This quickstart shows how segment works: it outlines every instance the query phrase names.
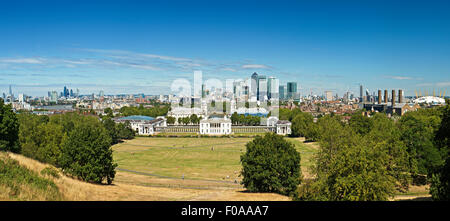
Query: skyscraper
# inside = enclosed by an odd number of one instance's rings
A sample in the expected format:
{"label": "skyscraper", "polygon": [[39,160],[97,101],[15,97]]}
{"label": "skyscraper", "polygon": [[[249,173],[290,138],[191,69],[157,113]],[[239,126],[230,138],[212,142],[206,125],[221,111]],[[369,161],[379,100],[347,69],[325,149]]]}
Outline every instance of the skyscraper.
{"label": "skyscraper", "polygon": [[67,92],[67,88],[68,87],[64,86],[63,96],[66,97],[67,97],[68,93]]}
{"label": "skyscraper", "polygon": [[255,72],[254,72],[251,77],[251,83],[250,88],[251,92],[250,96],[258,96],[258,84],[259,86],[258,78],[258,74]]}
{"label": "skyscraper", "polygon": [[259,101],[263,101],[264,102],[267,98],[267,80],[266,76],[262,75],[261,75],[259,76],[258,77],[258,95],[257,97]]}
{"label": "skyscraper", "polygon": [[270,99],[274,98],[279,99],[279,80],[274,77],[269,77],[268,80],[268,98]]}
{"label": "skyscraper", "polygon": [[297,82],[288,82],[287,85],[287,98],[290,99],[295,99],[295,97],[297,93]]}
{"label": "skyscraper", "polygon": [[364,86],[360,85],[360,102],[363,102],[363,87]]}
{"label": "skyscraper", "polygon": [[279,88],[279,99],[282,100],[286,99],[286,85],[280,85]]}

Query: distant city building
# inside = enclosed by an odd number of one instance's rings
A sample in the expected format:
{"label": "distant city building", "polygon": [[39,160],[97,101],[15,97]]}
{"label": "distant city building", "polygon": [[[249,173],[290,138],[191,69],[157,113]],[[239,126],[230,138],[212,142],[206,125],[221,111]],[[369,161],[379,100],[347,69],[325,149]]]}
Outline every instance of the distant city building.
{"label": "distant city building", "polygon": [[282,100],[286,99],[286,97],[287,87],[285,85],[281,85],[280,87],[279,85],[279,99]]}
{"label": "distant city building", "polygon": [[332,91],[325,91],[325,100],[328,101],[333,101],[333,98]]}
{"label": "distant city building", "polygon": [[268,87],[267,80],[266,76],[262,75],[261,75],[259,76],[258,77],[258,97],[257,95],[258,100],[262,102],[266,101],[267,97],[267,89]]}
{"label": "distant city building", "polygon": [[297,94],[297,83],[295,82],[287,82],[287,99],[295,99],[295,98]]}
{"label": "distant city building", "polygon": [[258,87],[259,84],[258,79],[258,75],[256,72],[252,74],[251,79],[251,83],[250,87],[251,91],[249,92],[251,92],[250,96],[254,96],[257,97],[258,95],[258,90],[259,92]]}
{"label": "distant city building", "polygon": [[279,80],[277,78],[273,77],[269,77],[268,80],[268,98],[271,99],[279,99]]}

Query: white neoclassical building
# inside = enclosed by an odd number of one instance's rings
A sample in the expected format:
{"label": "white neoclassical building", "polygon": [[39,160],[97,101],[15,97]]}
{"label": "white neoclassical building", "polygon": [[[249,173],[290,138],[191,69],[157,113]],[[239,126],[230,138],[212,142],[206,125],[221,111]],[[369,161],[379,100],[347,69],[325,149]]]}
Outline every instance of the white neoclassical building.
{"label": "white neoclassical building", "polygon": [[225,117],[223,118],[210,118],[202,119],[200,122],[200,126],[199,130],[200,134],[205,135],[203,134],[212,135],[224,135],[231,134],[232,130],[231,126],[232,124],[231,120]]}
{"label": "white neoclassical building", "polygon": [[276,127],[276,134],[283,135],[287,135],[291,134],[291,122],[284,120],[278,120],[275,125]]}
{"label": "white neoclassical building", "polygon": [[167,122],[165,117],[161,116],[154,118],[146,116],[138,116],[134,115],[136,116],[130,116],[126,117],[116,118],[113,120],[117,123],[125,123],[126,121],[130,122],[130,125],[133,130],[137,132],[137,134],[142,135],[151,135],[155,134],[155,127],[167,127]]}

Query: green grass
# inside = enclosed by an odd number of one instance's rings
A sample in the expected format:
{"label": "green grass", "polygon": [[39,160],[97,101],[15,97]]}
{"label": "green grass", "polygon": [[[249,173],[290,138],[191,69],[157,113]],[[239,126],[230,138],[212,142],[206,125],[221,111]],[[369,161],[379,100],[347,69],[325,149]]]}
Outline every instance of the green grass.
{"label": "green grass", "polygon": [[10,158],[6,153],[0,152],[0,198],[6,200],[61,200],[61,195],[57,187],[54,182],[48,179],[41,177],[37,173],[19,165],[17,161]]}
{"label": "green grass", "polygon": [[[239,176],[241,170],[240,159],[240,155],[244,153],[246,143],[252,140],[252,138],[175,138],[153,137],[137,137],[135,139],[113,146],[114,153],[114,159],[119,168],[154,174],[164,176],[180,178],[184,175],[185,179],[230,180],[228,181],[241,180]],[[298,141],[291,138],[285,138],[295,144],[297,150],[301,153],[302,161],[302,166],[309,166],[311,156],[315,150]]]}

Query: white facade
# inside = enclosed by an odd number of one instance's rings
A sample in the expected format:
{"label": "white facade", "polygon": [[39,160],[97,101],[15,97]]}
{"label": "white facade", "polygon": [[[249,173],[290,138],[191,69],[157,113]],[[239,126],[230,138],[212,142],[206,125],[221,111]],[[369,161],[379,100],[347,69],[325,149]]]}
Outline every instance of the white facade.
{"label": "white facade", "polygon": [[225,118],[216,118],[204,119],[200,121],[200,129],[199,127],[200,134],[213,135],[225,135],[230,134],[232,133],[231,124],[231,120],[224,117]]}

